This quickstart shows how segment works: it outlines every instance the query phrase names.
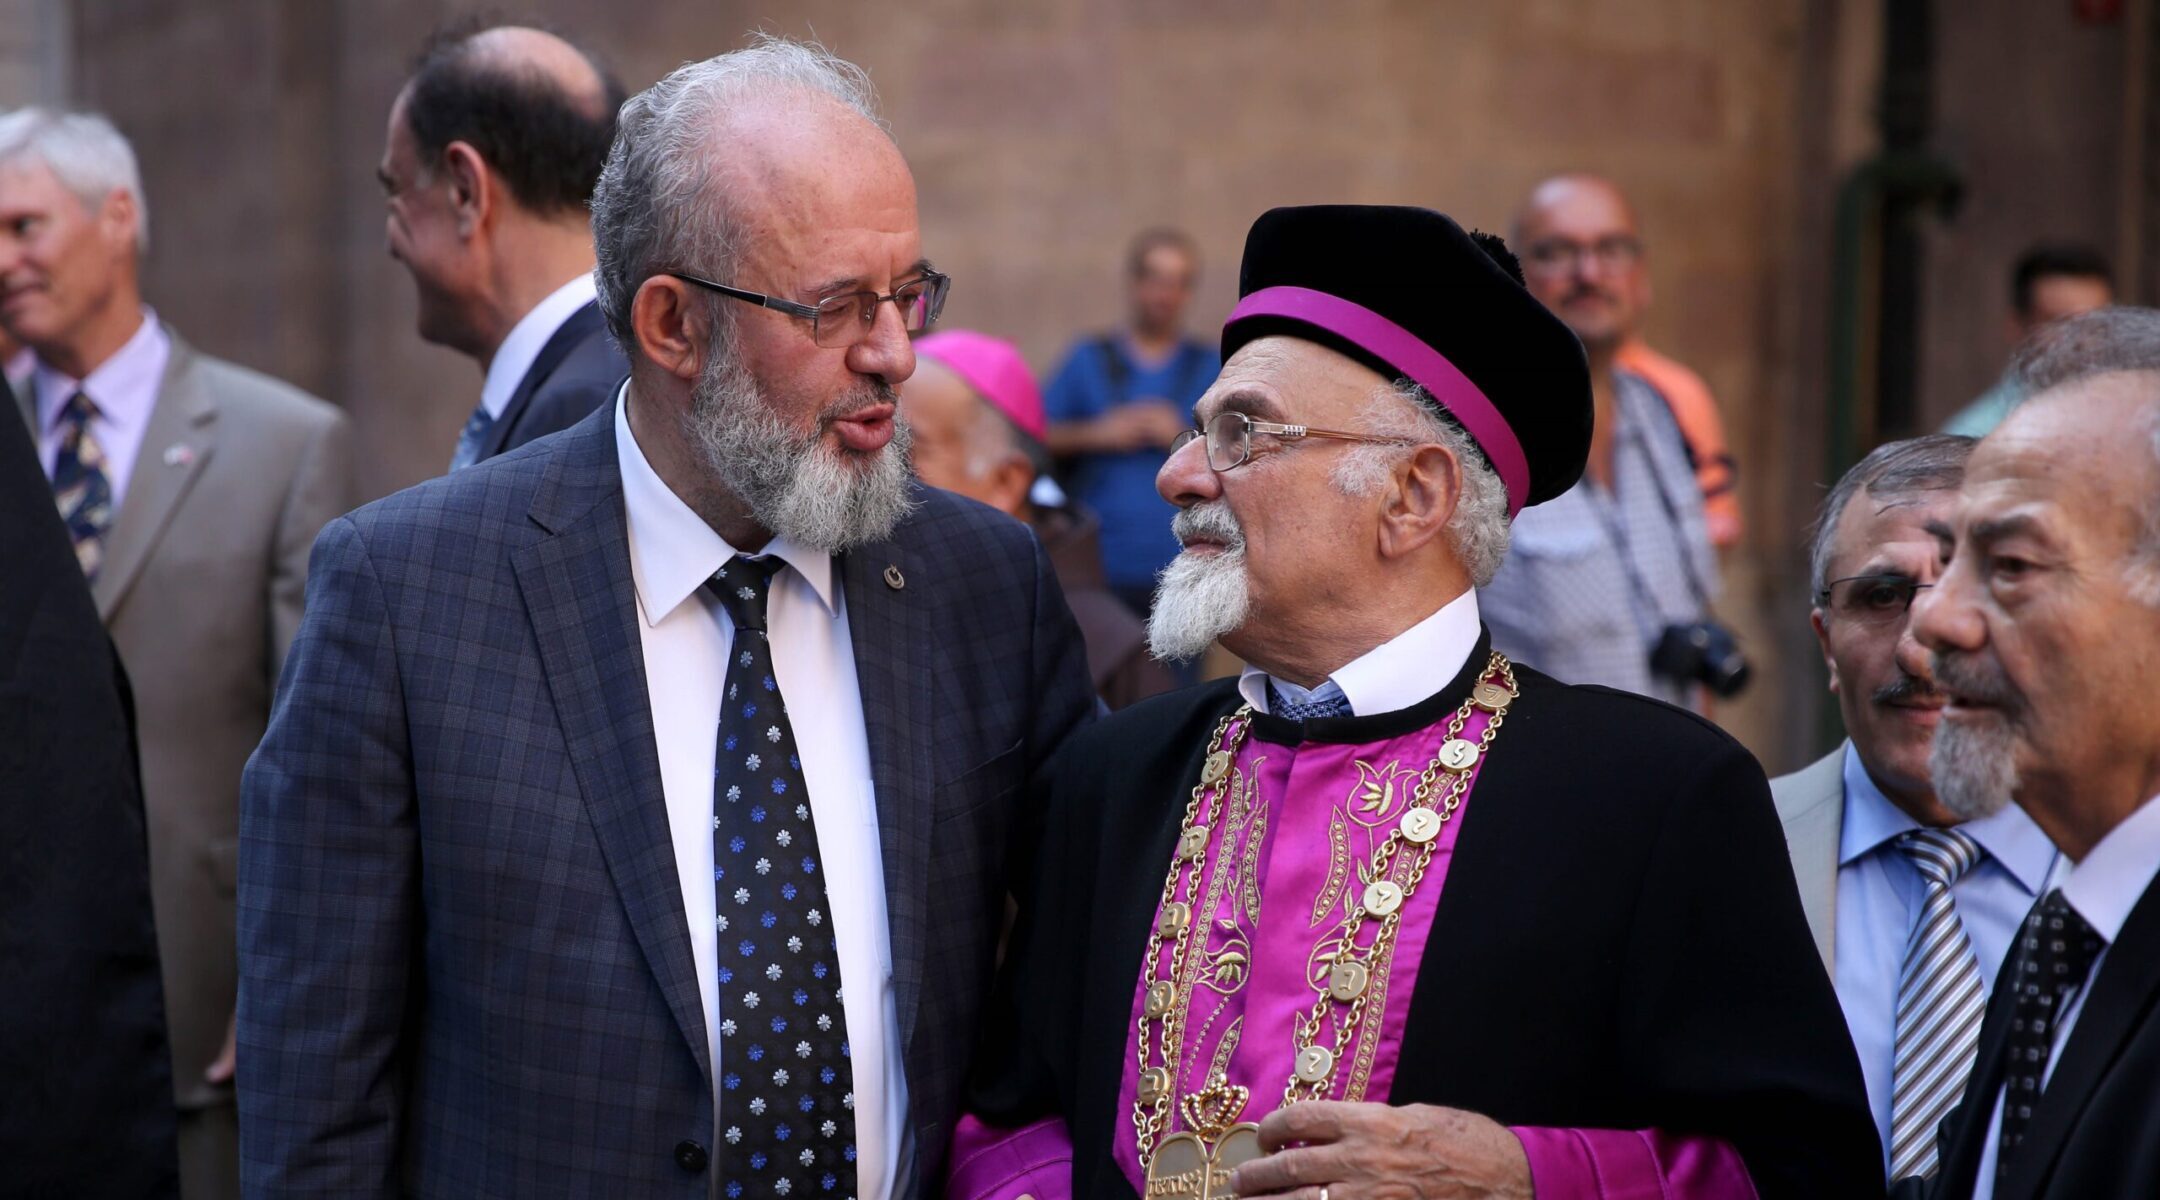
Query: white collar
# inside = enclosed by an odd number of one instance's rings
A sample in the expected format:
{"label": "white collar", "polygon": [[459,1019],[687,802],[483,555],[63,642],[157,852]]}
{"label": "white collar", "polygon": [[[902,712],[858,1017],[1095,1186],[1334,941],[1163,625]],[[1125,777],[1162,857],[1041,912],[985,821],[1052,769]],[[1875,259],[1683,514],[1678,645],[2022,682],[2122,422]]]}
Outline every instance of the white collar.
{"label": "white collar", "polygon": [[[638,445],[627,418],[627,380],[617,393],[615,423],[616,444],[623,485],[633,574],[642,613],[648,627],[655,627],[696,592],[738,552],[680,499],[654,471]],[[776,535],[760,553],[778,556],[801,575],[830,614],[836,615],[831,556],[807,549]]]}
{"label": "white collar", "polygon": [[2065,898],[2105,941],[2116,941],[2129,915],[2160,872],[2160,797],[2148,799],[2141,807],[2105,835],[2069,873],[2060,886]]}
{"label": "white collar", "polygon": [[480,403],[492,418],[500,418],[515,391],[544,347],[567,319],[597,296],[594,274],[586,272],[571,279],[537,304],[516,323],[496,351],[487,368]]}
{"label": "white collar", "polygon": [[[1334,672],[1330,678],[1344,694],[1355,716],[1371,716],[1408,708],[1428,698],[1460,671],[1475,647],[1481,630],[1475,589],[1466,589],[1462,594],[1399,635]],[[1249,665],[1244,668],[1238,686],[1241,696],[1259,712],[1268,712],[1267,673]]]}
{"label": "white collar", "polygon": [[103,418],[119,426],[146,425],[159,391],[170,356],[170,341],[153,310],[144,307],[140,326],[124,344],[79,381],[38,359],[32,373],[33,389],[41,432],[51,431],[65,403],[79,390],[87,394]]}

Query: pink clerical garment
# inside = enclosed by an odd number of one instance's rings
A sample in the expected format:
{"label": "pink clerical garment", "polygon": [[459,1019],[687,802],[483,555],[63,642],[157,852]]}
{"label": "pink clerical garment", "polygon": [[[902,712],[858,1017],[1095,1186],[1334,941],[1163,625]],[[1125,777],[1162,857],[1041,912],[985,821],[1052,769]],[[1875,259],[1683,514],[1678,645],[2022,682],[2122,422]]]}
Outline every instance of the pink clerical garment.
{"label": "pink clerical garment", "polygon": [[[1236,749],[1228,786],[1208,816],[1207,850],[1189,896],[1193,914],[1188,956],[1193,984],[1180,998],[1183,1034],[1172,1073],[1176,1097],[1196,1095],[1218,1075],[1248,1092],[1240,1120],[1257,1123],[1283,1104],[1297,1049],[1292,1027],[1330,992],[1330,969],[1348,934],[1369,969],[1362,1008],[1330,1000],[1318,1043],[1339,1052],[1321,1098],[1387,1103],[1413,994],[1461,823],[1469,817],[1478,764],[1468,772],[1471,784],[1432,840],[1430,860],[1418,871],[1419,846],[1404,839],[1383,877],[1405,890],[1391,954],[1370,952],[1384,922],[1369,915],[1351,932],[1376,852],[1413,806],[1420,779],[1449,734],[1445,722],[1376,743],[1282,745],[1247,736]],[[1753,1200],[1756,1194],[1736,1152],[1722,1140],[1643,1131],[1518,1128],[1539,1197]],[[949,1195],[962,1200],[1058,1200],[1071,1195],[1071,1143],[1061,1120],[1001,1131],[964,1117],[956,1133],[948,1179]],[[1145,1178],[1131,1116],[1138,1091],[1137,1032],[1128,1036],[1112,1157],[1137,1194],[1145,1194]],[[1454,773],[1440,770],[1424,807],[1443,812]],[[1457,736],[1476,744],[1490,716],[1476,708]],[[1150,976],[1170,979],[1172,940],[1165,937]],[[1136,982],[1131,1027],[1137,1030],[1146,1000],[1144,978]],[[1158,1137],[1186,1127],[1174,1101]],[[1507,753],[1504,721],[1492,752]],[[1233,722],[1223,748],[1238,740]]]}

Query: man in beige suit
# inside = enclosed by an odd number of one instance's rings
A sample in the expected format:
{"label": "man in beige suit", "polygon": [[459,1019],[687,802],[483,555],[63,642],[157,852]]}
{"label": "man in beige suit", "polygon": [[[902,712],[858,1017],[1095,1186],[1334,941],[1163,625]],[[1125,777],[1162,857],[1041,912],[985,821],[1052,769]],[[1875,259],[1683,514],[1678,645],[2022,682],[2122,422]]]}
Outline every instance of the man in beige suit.
{"label": "man in beige suit", "polygon": [[1936,1126],[1958,1099],[1970,1072],[1986,995],[2015,931],[2055,866],[2055,848],[2014,805],[1992,817],[1963,824],[1937,800],[1930,781],[1929,755],[1942,704],[1924,652],[1910,632],[1909,610],[1915,592],[1933,585],[1940,571],[1947,522],[1973,439],[1934,435],[1882,446],[1846,474],[1828,495],[1816,525],[1811,557],[1815,602],[1811,618],[1850,739],[1825,758],[1772,784],[1805,909],[1859,1053],[1890,1179],[1934,1174]]}
{"label": "man in beige suit", "polygon": [[309,548],[320,527],[351,504],[346,419],[335,409],[286,385],[194,351],[142,303],[136,272],[147,223],[131,147],[103,118],[23,110],[0,118],[0,326],[37,353],[36,368],[17,396],[100,613],[132,681],[138,715],[153,898],[173,1060],[183,1197],[229,1197],[238,1191],[231,1026],[236,986],[234,889],[238,786],[244,764],[262,735],[282,659],[299,622]]}

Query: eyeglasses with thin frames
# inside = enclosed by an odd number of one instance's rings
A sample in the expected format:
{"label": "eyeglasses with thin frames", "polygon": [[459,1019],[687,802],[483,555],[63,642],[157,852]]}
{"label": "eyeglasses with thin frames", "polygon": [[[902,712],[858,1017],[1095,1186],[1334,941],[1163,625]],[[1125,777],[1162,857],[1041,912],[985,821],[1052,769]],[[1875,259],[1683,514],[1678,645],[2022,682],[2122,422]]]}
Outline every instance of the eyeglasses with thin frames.
{"label": "eyeglasses with thin frames", "polygon": [[1288,441],[1310,437],[1370,444],[1413,445],[1417,443],[1401,438],[1376,436],[1255,420],[1244,413],[1232,410],[1218,413],[1202,427],[1181,432],[1170,446],[1173,454],[1195,439],[1205,437],[1204,450],[1210,468],[1218,473],[1233,470],[1251,458],[1251,434],[1259,433]]}
{"label": "eyeglasses with thin frames", "polygon": [[670,270],[666,275],[725,296],[812,321],[814,344],[827,348],[849,347],[863,339],[874,325],[879,306],[888,301],[895,304],[907,333],[920,333],[936,322],[950,289],[950,276],[932,271],[901,285],[890,296],[867,290],[827,297],[813,306],[712,281],[686,272]]}
{"label": "eyeglasses with thin frames", "polygon": [[1831,582],[1817,594],[1818,603],[1834,616],[1862,623],[1877,624],[1901,619],[1908,611],[1918,592],[1933,586],[1903,574],[1874,574],[1841,578]]}

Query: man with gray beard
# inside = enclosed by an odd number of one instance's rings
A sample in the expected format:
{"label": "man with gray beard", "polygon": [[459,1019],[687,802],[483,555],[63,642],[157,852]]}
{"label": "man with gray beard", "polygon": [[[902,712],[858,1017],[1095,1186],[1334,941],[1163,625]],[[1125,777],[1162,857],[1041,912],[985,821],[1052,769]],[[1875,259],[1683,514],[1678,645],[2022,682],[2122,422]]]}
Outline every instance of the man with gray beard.
{"label": "man with gray beard", "polygon": [[1002,920],[1004,846],[1048,756],[1096,711],[1081,642],[1044,555],[1022,525],[911,480],[894,389],[916,365],[909,336],[934,322],[948,286],[921,250],[913,182],[857,68],[812,47],[763,38],[746,50],[682,67],[627,104],[592,204],[599,304],[632,372],[611,401],[577,426],[334,521],[315,546],[306,621],[242,798],[240,1083],[244,1168],[250,1195],[922,1196],[940,1176]]}
{"label": "man with gray beard", "polygon": [[1940,1175],[1928,1197],[2034,1200],[2146,1200],[2160,1194],[2160,843],[2160,611],[2160,310],[2114,307],[2064,321],[2039,332],[2019,351],[2010,376],[2027,399],[1972,453],[1954,520],[1938,531],[1948,563],[1934,588],[1913,602],[1914,633],[1932,653],[1933,675],[1948,700],[1930,757],[1935,791],[1952,812],[1979,819],[2014,799],[2074,865],[2031,911],[1989,1002],[1971,1083],[1942,1130]]}
{"label": "man with gray beard", "polygon": [[1216,639],[1251,665],[1242,676],[1139,702],[1075,737],[1051,774],[1039,851],[1015,868],[1021,906],[948,1189],[963,1200],[1164,1197],[1855,1197],[1881,1193],[1881,1163],[1852,1046],[1807,932],[1763,774],[1742,748],[1695,715],[1636,694],[1560,683],[1494,652],[1476,592],[1505,558],[1514,513],[1568,491],[1585,467],[1592,407],[1586,363],[1576,338],[1526,290],[1506,246],[1426,209],[1326,206],[1269,211],[1250,231],[1222,369],[1157,478],[1184,550],[1165,572],[1149,630],[1157,654],[1186,658]]}

